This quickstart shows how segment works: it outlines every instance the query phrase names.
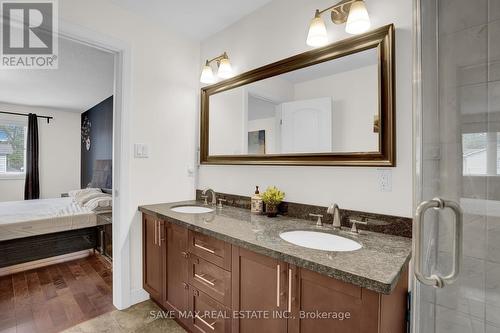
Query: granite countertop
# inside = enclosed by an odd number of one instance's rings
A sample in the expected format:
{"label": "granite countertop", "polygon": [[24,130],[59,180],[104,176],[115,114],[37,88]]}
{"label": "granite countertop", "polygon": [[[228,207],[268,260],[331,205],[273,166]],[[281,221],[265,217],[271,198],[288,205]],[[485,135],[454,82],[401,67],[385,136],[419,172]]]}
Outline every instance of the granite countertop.
{"label": "granite countertop", "polygon": [[[198,201],[185,201],[181,202],[139,206],[140,211],[204,234],[259,253],[365,288],[384,294],[390,294],[394,289],[402,273],[406,268],[411,256],[412,239],[402,237],[364,231],[360,235],[355,235],[343,230],[339,231],[333,230],[329,224],[323,227],[317,227],[314,221],[285,217],[269,218],[265,216],[252,214],[248,210],[227,206],[210,213],[200,214],[189,214],[173,212],[170,208],[185,205],[203,205]],[[279,237],[279,233],[291,230],[309,230],[326,232],[352,239],[362,244],[362,249],[350,252],[334,252],[310,249],[302,247],[286,242]]]}

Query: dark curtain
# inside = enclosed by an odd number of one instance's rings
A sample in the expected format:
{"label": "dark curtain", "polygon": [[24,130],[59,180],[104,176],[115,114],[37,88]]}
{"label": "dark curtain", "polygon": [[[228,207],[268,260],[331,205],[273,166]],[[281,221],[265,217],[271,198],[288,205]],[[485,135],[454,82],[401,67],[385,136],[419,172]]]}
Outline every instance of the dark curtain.
{"label": "dark curtain", "polygon": [[37,115],[30,113],[28,117],[29,118],[28,123],[27,144],[26,151],[26,169],[25,192],[24,196],[25,200],[35,199],[39,199],[40,195],[39,182],[39,151],[38,130]]}

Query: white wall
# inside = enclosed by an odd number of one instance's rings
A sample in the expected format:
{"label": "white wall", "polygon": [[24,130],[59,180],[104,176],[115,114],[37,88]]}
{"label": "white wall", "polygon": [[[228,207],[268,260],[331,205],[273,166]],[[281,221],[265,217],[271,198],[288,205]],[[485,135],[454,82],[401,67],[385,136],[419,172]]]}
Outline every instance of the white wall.
{"label": "white wall", "polygon": [[244,124],[246,121],[246,105],[247,97],[245,89],[235,89],[222,92],[223,93],[212,95],[210,98],[211,109],[214,110],[209,119],[209,126],[211,129],[209,133],[209,140],[210,144],[209,149],[211,155],[225,155],[240,154],[246,151],[245,142],[246,142]]}
{"label": "white wall", "polygon": [[[199,170],[199,179],[198,188],[211,187],[218,191],[243,195],[250,195],[255,185],[263,186],[276,185],[286,192],[288,201],[325,205],[335,201],[343,208],[404,216],[411,216],[412,210],[412,34],[412,0],[369,0],[366,1],[373,28],[394,22],[396,29],[396,77],[397,165],[393,170],[393,188],[391,192],[378,192],[377,168],[356,167],[310,167],[246,166],[201,166]],[[226,29],[203,41],[201,45],[201,62],[225,50],[229,54],[234,69],[239,73],[309,50],[305,43],[308,25],[316,9],[326,8],[332,4],[330,0],[275,0]],[[336,26],[330,22],[326,24],[332,42],[348,37],[344,31],[345,25]]]}
{"label": "white wall", "polygon": [[[61,193],[80,188],[80,113],[54,109],[16,105],[0,103],[0,110],[7,111],[25,113],[35,113],[39,115],[45,115],[55,117],[48,125],[45,119],[38,119],[39,139],[39,147],[40,151],[39,160],[40,192],[41,198],[49,198],[60,197]],[[8,179],[4,179],[0,178],[0,201],[7,201],[24,200],[24,178]],[[25,121],[27,124],[27,117],[9,116],[18,121]],[[0,114],[2,118],[6,116]]]}
{"label": "white wall", "polygon": [[373,88],[378,86],[378,65],[370,65],[355,69],[312,80],[301,82],[294,85],[295,100],[301,100],[325,97],[333,97],[332,130],[332,152],[379,151],[379,134],[373,132],[374,115],[378,114],[379,106],[378,90]]}
{"label": "white wall", "polygon": [[249,121],[248,122],[247,132],[251,132],[256,131],[265,130],[265,148],[266,154],[272,154],[276,152],[276,142],[278,138],[276,137],[277,133],[276,128],[277,122],[275,117],[273,118],[269,118],[257,119]]}
{"label": "white wall", "polygon": [[[198,112],[199,73],[201,66],[199,59],[199,44],[169,30],[118,6],[107,0],[65,0],[59,2],[59,12],[60,20],[74,27],[81,27],[98,35],[121,41],[130,47],[131,55],[131,85],[126,87],[130,102],[129,109],[131,113],[127,123],[122,127],[123,141],[131,143],[122,152],[127,159],[122,169],[128,172],[122,176],[126,178],[127,190],[120,198],[124,208],[121,212],[121,220],[113,223],[120,223],[120,238],[114,248],[121,249],[122,243],[129,239],[130,245],[130,295],[125,295],[121,306],[140,301],[147,297],[142,288],[142,231],[140,215],[137,209],[139,205],[181,200],[194,198],[194,179],[188,176],[187,168],[195,164],[195,141]],[[146,143],[149,147],[149,159],[133,159],[133,143]]]}

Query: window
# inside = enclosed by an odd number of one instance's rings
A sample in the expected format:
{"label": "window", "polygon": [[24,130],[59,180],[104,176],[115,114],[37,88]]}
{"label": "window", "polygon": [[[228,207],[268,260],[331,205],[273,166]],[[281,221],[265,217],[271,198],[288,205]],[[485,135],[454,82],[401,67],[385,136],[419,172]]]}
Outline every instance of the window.
{"label": "window", "polygon": [[24,123],[0,120],[0,176],[15,176],[24,174],[26,165],[26,149],[27,127]]}
{"label": "window", "polygon": [[462,134],[463,160],[463,175],[500,175],[500,132],[483,132],[481,133],[470,133]]}

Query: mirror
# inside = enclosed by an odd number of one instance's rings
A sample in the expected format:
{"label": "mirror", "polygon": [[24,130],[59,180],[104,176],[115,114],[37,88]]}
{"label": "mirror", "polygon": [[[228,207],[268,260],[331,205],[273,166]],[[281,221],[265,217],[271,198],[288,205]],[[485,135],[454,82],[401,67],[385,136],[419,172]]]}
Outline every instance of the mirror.
{"label": "mirror", "polygon": [[390,25],[362,35],[290,58],[243,74],[235,78],[202,89],[202,147],[201,162],[217,164],[368,165],[394,166],[394,142],[392,90],[393,61],[392,48],[393,27]]}

